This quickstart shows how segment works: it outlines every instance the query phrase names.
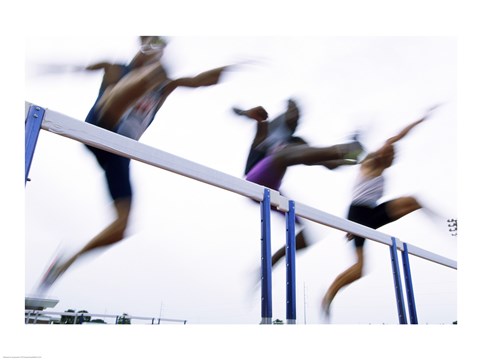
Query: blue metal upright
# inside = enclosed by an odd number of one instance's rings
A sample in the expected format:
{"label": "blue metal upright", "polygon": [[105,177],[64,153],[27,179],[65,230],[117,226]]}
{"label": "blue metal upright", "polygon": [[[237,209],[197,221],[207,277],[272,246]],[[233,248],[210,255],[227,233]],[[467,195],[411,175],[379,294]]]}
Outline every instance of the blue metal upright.
{"label": "blue metal upright", "polygon": [[295,236],[295,202],[291,200],[289,202],[289,210],[286,217],[286,233],[287,237],[286,242],[286,296],[287,302],[286,304],[287,324],[296,324],[296,287],[295,264],[296,241]]}
{"label": "blue metal upright", "polygon": [[401,279],[400,274],[400,270],[397,252],[397,248],[396,241],[395,237],[392,237],[392,244],[390,247],[391,261],[394,280],[397,307],[399,320],[400,324],[407,324],[406,313],[403,294]]}
{"label": "blue metal upright", "polygon": [[413,286],[408,253],[408,248],[406,242],[403,245],[404,248],[402,254],[402,260],[404,272],[404,278],[406,290],[407,300],[409,312],[410,322],[412,324],[418,324],[418,320],[417,316],[416,307],[414,296]]}
{"label": "blue metal upright", "polygon": [[270,202],[270,189],[265,188],[264,193],[264,197],[261,203],[261,294],[261,313],[262,319],[261,324],[272,324],[272,270],[271,247],[271,235],[270,212],[271,203]]}
{"label": "blue metal upright", "polygon": [[32,161],[35,149],[45,112],[44,108],[34,105],[30,105],[27,116],[25,122],[25,185],[28,180],[28,176]]}

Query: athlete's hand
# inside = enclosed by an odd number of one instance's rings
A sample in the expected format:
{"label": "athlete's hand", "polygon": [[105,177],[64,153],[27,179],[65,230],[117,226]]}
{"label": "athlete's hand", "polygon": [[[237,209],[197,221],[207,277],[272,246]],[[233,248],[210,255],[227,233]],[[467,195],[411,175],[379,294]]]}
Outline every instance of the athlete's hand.
{"label": "athlete's hand", "polygon": [[425,120],[429,118],[432,114],[434,112],[443,104],[441,103],[439,103],[432,106],[433,107],[428,108],[425,114],[422,119],[423,120]]}
{"label": "athlete's hand", "polygon": [[258,106],[244,111],[234,108],[234,112],[240,115],[243,115],[260,122],[265,120],[268,118],[268,114],[266,110],[261,106]]}

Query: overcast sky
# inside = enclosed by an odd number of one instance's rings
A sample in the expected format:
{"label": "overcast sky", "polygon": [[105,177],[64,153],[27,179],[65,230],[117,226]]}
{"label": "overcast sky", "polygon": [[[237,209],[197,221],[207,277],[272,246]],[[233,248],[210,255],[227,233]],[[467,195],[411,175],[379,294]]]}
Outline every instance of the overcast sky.
{"label": "overcast sky", "polygon": [[[206,89],[177,91],[166,102],[142,142],[241,178],[255,124],[232,114],[231,106],[249,107],[262,104],[273,117],[283,110],[288,96],[298,99],[303,112],[298,133],[314,145],[328,145],[346,141],[353,131],[361,130],[366,148],[372,150],[409,123],[419,118],[424,110],[439,102],[446,103],[432,117],[398,145],[398,163],[388,172],[386,197],[414,194],[443,216],[443,221],[430,219],[420,212],[382,229],[404,241],[456,260],[456,239],[449,233],[446,218],[456,218],[456,49],[456,41],[451,38],[429,38],[209,37],[171,37],[164,58],[173,76],[194,74],[205,69],[246,59],[257,60],[226,74],[220,85]],[[60,300],[59,310],[83,308],[95,313],[126,312],[133,315],[187,319],[190,323],[258,323],[260,305],[258,289],[251,288],[259,265],[259,207],[244,198],[135,162],[131,171],[136,196],[128,238],[100,255],[84,261],[66,274],[51,290],[51,296]],[[26,292],[31,291],[56,249],[76,250],[106,225],[112,215],[101,173],[93,158],[80,143],[42,132],[26,192],[27,233],[26,252]],[[127,62],[134,52],[138,41],[135,37],[112,40],[108,37],[68,39],[28,38],[27,67],[27,100],[78,119],[83,119],[95,97],[101,73],[41,73],[44,64],[86,64],[101,60]],[[307,252],[298,255],[298,321],[315,324],[319,322],[319,300],[333,278],[353,261],[353,251],[341,232],[329,232],[319,225],[308,223],[306,231],[317,243]],[[396,323],[397,319],[388,249],[378,244],[367,244],[367,277],[340,293],[333,306],[333,323]],[[355,167],[330,171],[323,168],[298,166],[288,171],[282,190],[291,198],[339,216],[345,216],[356,171]],[[456,320],[456,272],[439,266],[413,260],[414,272],[420,322],[428,323],[450,323]],[[285,319],[284,263],[274,271],[274,318]],[[284,243],[283,218],[274,216],[273,251]]]}
{"label": "overcast sky", "polygon": [[[298,133],[314,145],[327,145],[346,140],[353,130],[363,130],[366,148],[372,150],[435,103],[445,102],[431,119],[417,128],[398,145],[398,157],[387,178],[386,197],[414,194],[446,218],[457,218],[457,40],[453,37],[318,37],[314,36],[268,37],[172,37],[165,53],[165,61],[173,76],[190,75],[215,66],[250,59],[257,61],[227,74],[220,85],[208,89],[175,91],[159,112],[155,121],[140,141],[224,172],[241,177],[249,145],[254,132],[254,124],[231,114],[230,107],[263,105],[273,117],[282,111],[287,97],[296,97],[302,109],[302,118]],[[185,319],[191,324],[257,324],[260,318],[260,294],[254,283],[260,260],[260,227],[258,206],[247,199],[133,161],[131,171],[136,196],[128,238],[123,242],[74,266],[52,289],[50,295],[60,300],[56,310],[85,309],[92,313],[115,313]],[[77,142],[42,131],[25,193],[25,293],[30,294],[58,247],[76,250],[109,223],[112,214],[102,175],[93,157]],[[25,99],[83,121],[96,95],[102,75],[93,73],[40,73],[38,64],[65,64],[86,65],[97,60],[128,61],[136,50],[136,36],[114,37],[108,36],[55,38],[30,35],[26,37],[26,74]],[[366,277],[339,293],[332,307],[332,322],[338,324],[393,324],[398,323],[388,248],[369,241],[367,249]],[[327,230],[318,224],[307,223],[307,234],[318,243],[297,257],[297,323],[319,324],[319,303],[326,289],[337,274],[353,262],[353,249],[341,232]],[[289,170],[282,188],[291,198],[339,216],[345,216],[356,168],[344,168],[333,172],[322,168],[298,166]],[[442,324],[457,320],[457,271],[411,258],[419,323]],[[457,238],[450,236],[446,221],[432,220],[420,211],[381,229],[403,241],[457,260]],[[284,262],[273,273],[274,318],[285,319]],[[273,215],[273,251],[284,243],[283,220]]]}

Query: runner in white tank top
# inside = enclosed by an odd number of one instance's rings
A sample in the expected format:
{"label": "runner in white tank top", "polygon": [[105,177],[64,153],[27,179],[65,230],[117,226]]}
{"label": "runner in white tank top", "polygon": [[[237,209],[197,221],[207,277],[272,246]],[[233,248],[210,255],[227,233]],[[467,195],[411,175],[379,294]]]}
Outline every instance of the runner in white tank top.
{"label": "runner in white tank top", "polygon": [[[395,221],[408,214],[422,207],[414,197],[408,196],[395,199],[379,204],[379,200],[383,196],[385,181],[383,172],[392,165],[395,155],[394,144],[405,136],[416,126],[426,120],[433,108],[432,108],[419,120],[414,122],[406,127],[395,136],[388,139],[380,149],[367,155],[360,165],[360,173],[355,183],[352,200],[347,219],[375,229]],[[364,256],[363,247],[365,239],[353,234],[347,234],[347,238],[354,241],[357,260],[355,264],[337,276],[326,292],[321,304],[322,312],[328,317],[330,313],[330,307],[333,300],[339,290],[361,278],[363,274],[364,262]]]}

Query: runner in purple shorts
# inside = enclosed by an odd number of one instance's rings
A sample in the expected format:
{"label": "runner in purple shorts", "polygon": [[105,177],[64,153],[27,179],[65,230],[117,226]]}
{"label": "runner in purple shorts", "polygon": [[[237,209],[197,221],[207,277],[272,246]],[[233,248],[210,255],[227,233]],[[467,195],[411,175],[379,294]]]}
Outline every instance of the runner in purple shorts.
{"label": "runner in purple shorts", "polygon": [[[259,106],[244,111],[234,108],[235,113],[257,121],[257,131],[252,143],[245,170],[246,179],[257,184],[279,191],[284,177],[288,168],[295,165],[320,165],[332,169],[342,165],[349,165],[356,164],[358,156],[363,152],[363,148],[359,142],[355,140],[351,142],[327,147],[312,147],[303,139],[294,135],[301,115],[297,104],[293,99],[289,99],[286,112],[271,121],[267,120],[268,114],[264,108]],[[300,250],[305,248],[310,244],[306,241],[304,232],[302,229],[296,236],[296,249]],[[285,245],[272,256],[272,267],[285,255]],[[298,217],[295,221],[300,224]]]}

